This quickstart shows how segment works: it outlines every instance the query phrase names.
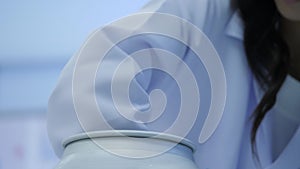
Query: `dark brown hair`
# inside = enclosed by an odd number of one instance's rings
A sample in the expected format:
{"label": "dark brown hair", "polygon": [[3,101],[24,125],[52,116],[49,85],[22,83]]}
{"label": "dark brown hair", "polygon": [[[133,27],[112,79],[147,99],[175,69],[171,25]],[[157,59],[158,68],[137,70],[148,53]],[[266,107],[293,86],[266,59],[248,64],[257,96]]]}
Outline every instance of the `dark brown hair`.
{"label": "dark brown hair", "polygon": [[255,141],[256,139],[256,134],[261,123],[267,113],[273,106],[276,101],[276,96],[281,86],[285,79],[288,72],[289,56],[289,52],[287,44],[283,39],[280,32],[280,15],[276,7],[274,0],[237,0],[237,5],[245,25],[244,42],[245,49],[249,65],[256,79],[265,93],[254,111],[252,115],[253,123],[251,134],[251,140],[253,152],[257,158],[257,153]]}

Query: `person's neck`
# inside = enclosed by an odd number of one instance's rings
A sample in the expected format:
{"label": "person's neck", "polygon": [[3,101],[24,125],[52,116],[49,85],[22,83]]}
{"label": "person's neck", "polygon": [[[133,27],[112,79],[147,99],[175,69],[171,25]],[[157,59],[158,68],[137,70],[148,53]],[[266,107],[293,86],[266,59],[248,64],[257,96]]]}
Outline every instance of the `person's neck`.
{"label": "person's neck", "polygon": [[289,74],[300,81],[300,21],[292,21],[285,19],[283,19],[282,22],[282,32],[283,36],[286,41],[290,51],[290,67]]}

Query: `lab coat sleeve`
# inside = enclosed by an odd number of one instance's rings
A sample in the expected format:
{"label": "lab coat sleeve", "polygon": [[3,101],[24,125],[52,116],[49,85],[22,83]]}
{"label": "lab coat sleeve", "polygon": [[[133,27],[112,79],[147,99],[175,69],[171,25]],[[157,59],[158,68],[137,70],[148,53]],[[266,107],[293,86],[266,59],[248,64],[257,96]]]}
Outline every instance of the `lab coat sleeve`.
{"label": "lab coat sleeve", "polygon": [[[147,110],[151,109],[151,105],[149,99],[149,95],[153,89],[151,88],[152,82],[158,79],[154,77],[152,70],[139,72],[131,81],[128,89],[131,105],[121,104],[126,111],[126,106],[134,107],[136,112],[119,112],[111,92],[113,80],[115,85],[123,88],[122,84],[126,84],[126,75],[130,75],[131,70],[134,72],[142,67],[138,64],[130,61],[126,62],[131,66],[129,72],[124,72],[124,78],[113,78],[117,70],[122,62],[136,52],[145,49],[152,49],[157,48],[168,51],[184,60],[185,56],[189,49],[180,42],[168,37],[149,32],[145,33],[145,30],[152,30],[167,29],[177,34],[181,34],[188,39],[193,37],[182,25],[155,20],[151,15],[147,14],[139,20],[135,20],[132,27],[121,22],[113,23],[97,30],[91,34],[81,48],[70,60],[66,65],[62,72],[58,82],[49,100],[47,125],[49,137],[52,144],[57,155],[61,157],[63,150],[62,141],[75,134],[92,131],[107,130],[107,126],[119,130],[150,130],[144,122],[137,120],[135,121],[127,117],[136,117],[138,113],[145,112],[147,115]],[[204,25],[205,15],[207,11],[207,0],[199,0],[195,1],[191,0],[153,0],[146,5],[141,11],[135,14],[154,12],[163,13],[179,17],[190,22],[200,28]],[[118,38],[138,31],[140,34],[134,36],[130,36],[119,41]],[[106,49],[106,47],[112,47],[103,56],[96,52]],[[144,62],[151,63],[161,61],[145,58]],[[93,106],[94,100],[97,105],[98,112],[94,112]],[[156,50],[150,50],[147,54],[152,55],[156,55]],[[97,67],[96,71],[91,71],[93,67]],[[93,117],[93,112],[96,117],[100,117],[102,120]],[[102,116],[98,116],[100,111]],[[95,77],[92,79],[87,77]],[[78,79],[82,76],[82,80]],[[98,55],[100,57],[93,57]]]}

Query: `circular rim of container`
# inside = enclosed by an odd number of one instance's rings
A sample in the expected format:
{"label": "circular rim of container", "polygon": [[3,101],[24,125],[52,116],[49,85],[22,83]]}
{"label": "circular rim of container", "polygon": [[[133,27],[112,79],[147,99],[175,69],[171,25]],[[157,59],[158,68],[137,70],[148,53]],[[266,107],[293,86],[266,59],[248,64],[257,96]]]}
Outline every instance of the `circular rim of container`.
{"label": "circular rim of container", "polygon": [[62,144],[64,148],[66,147],[73,142],[81,140],[96,138],[118,137],[128,137],[145,138],[162,139],[160,140],[168,141],[176,143],[181,144],[188,147],[194,152],[195,150],[195,144],[190,141],[190,140],[175,135],[157,132],[151,131],[130,130],[105,130],[103,131],[95,131],[78,134],[71,136],[63,141]]}

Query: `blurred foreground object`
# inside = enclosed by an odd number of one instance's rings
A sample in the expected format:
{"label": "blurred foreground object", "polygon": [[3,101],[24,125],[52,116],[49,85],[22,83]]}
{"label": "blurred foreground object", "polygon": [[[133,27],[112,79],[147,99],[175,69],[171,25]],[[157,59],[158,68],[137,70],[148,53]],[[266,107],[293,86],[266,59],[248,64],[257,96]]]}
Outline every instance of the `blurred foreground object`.
{"label": "blurred foreground object", "polygon": [[100,167],[106,169],[129,168],[135,168],[137,167],[143,169],[153,168],[160,169],[197,169],[193,159],[193,145],[188,140],[179,138],[175,136],[158,133],[142,131],[103,131],[99,132],[93,132],[74,136],[64,141],[65,149],[62,159],[55,169],[95,169]]}

